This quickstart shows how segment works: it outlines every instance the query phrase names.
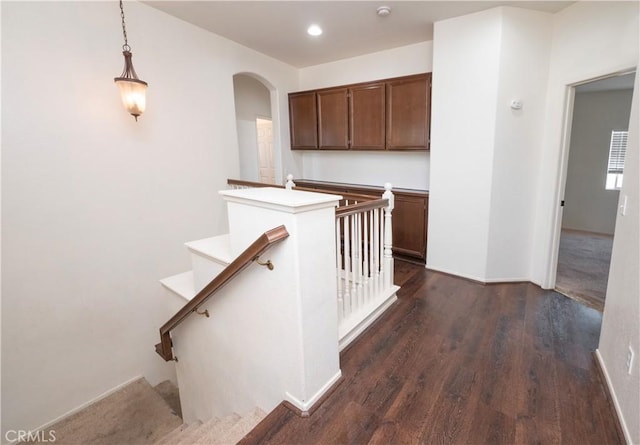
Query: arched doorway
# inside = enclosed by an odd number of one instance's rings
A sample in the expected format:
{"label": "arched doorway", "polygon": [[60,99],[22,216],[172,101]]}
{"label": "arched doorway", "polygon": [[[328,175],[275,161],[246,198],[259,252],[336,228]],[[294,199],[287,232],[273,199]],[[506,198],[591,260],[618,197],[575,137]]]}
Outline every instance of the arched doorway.
{"label": "arched doorway", "polygon": [[270,183],[276,183],[276,160],[274,150],[274,135],[272,117],[271,91],[259,80],[252,75],[244,73],[240,73],[233,76],[237,134],[240,172],[240,179],[251,181]]}

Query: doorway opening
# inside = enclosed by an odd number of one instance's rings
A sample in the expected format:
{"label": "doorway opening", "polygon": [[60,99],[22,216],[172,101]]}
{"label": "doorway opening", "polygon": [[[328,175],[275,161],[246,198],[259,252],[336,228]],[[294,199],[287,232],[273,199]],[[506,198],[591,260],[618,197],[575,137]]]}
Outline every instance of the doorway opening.
{"label": "doorway opening", "polygon": [[273,125],[271,119],[257,117],[256,120],[257,146],[258,150],[258,161],[259,181],[263,183],[275,184],[275,167],[273,161]]}
{"label": "doorway opening", "polygon": [[271,92],[265,84],[251,74],[236,74],[233,78],[239,162],[239,179],[256,182],[264,182],[275,185],[276,179],[276,168],[274,148],[274,127],[272,121],[272,107]]}
{"label": "doorway opening", "polygon": [[[618,211],[619,189],[616,185],[622,180],[624,163],[620,134],[628,130],[635,72],[622,75],[616,75],[572,87],[574,91],[573,109],[570,118],[570,140],[565,182],[555,289],[565,295],[600,311],[604,309],[616,218]],[[616,179],[612,187],[612,176]]]}

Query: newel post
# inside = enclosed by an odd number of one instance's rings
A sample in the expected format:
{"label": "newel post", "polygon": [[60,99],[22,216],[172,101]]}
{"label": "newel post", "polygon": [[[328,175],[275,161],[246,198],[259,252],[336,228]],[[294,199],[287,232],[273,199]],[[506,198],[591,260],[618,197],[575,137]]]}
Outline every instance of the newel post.
{"label": "newel post", "polygon": [[292,174],[288,174],[286,178],[287,180],[285,185],[285,189],[290,190],[292,190],[296,185],[293,181],[293,176]]}
{"label": "newel post", "polygon": [[384,187],[385,191],[381,197],[388,200],[388,205],[384,209],[384,252],[383,256],[384,278],[384,287],[387,288],[391,287],[394,283],[394,265],[392,253],[392,213],[394,206],[394,196],[392,192],[392,183],[385,183]]}

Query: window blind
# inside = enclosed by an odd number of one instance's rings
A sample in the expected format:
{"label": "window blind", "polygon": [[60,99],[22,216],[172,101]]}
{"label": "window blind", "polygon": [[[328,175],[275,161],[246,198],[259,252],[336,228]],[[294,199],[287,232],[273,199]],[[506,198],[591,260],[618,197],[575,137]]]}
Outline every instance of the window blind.
{"label": "window blind", "polygon": [[624,169],[624,163],[627,145],[628,131],[623,131],[613,130],[611,136],[608,166],[608,173],[617,173],[622,174]]}

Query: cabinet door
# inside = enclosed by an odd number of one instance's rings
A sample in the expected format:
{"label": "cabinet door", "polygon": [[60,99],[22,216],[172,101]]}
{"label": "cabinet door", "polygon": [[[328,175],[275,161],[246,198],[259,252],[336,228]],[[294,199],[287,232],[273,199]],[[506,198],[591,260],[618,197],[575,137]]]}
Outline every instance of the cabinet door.
{"label": "cabinet door", "polygon": [[290,127],[291,149],[318,149],[317,124],[317,115],[316,92],[305,92],[303,93],[293,93],[289,94],[289,109]]}
{"label": "cabinet door", "polygon": [[386,135],[388,150],[425,150],[429,148],[430,94],[430,83],[431,73],[397,79],[387,82]]}
{"label": "cabinet door", "polygon": [[318,123],[319,145],[319,149],[348,149],[348,88],[336,88],[334,89],[318,91],[317,95],[318,101]]}
{"label": "cabinet door", "polygon": [[350,145],[352,149],[375,150],[385,150],[385,83],[379,82],[350,88],[349,98],[350,108]]}
{"label": "cabinet door", "polygon": [[394,208],[392,215],[393,249],[394,253],[404,255],[424,260],[426,257],[427,215],[427,200],[423,197],[411,196],[403,195],[398,192],[395,196]]}

